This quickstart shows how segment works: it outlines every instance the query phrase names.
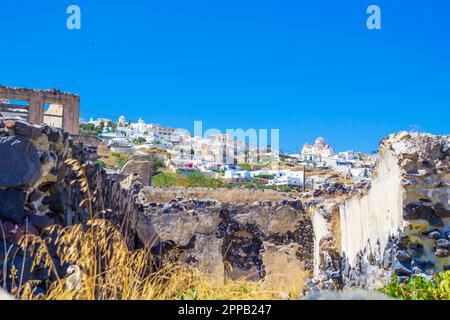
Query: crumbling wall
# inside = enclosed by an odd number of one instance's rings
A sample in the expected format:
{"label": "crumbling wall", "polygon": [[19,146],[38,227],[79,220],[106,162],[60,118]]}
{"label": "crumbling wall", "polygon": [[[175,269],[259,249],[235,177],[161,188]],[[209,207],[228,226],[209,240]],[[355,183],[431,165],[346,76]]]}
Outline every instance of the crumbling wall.
{"label": "crumbling wall", "polygon": [[[378,288],[383,285],[395,274],[401,281],[411,276],[427,276],[450,268],[450,203],[449,136],[436,136],[424,134],[402,132],[391,136],[382,141],[380,149],[380,158],[370,190],[363,197],[352,198],[340,203],[329,204],[340,209],[334,215],[338,215],[340,230],[338,235],[332,232],[333,224],[328,223],[326,230],[316,227],[316,238],[319,242],[333,241],[339,237],[339,246],[330,248],[316,242],[320,252],[315,259],[328,259],[329,263],[322,264],[321,276],[329,281],[334,275],[333,284],[337,286],[360,286],[370,288]],[[317,220],[328,211],[322,206],[316,206]],[[332,257],[336,257],[336,250],[339,254],[341,260]]]}
{"label": "crumbling wall", "polygon": [[263,190],[235,189],[207,188],[162,187],[160,188],[153,188],[145,191],[150,199],[155,202],[165,202],[170,201],[173,199],[215,199],[219,201],[226,202],[248,203],[249,204],[259,201],[281,201],[284,199],[295,199],[296,197],[291,193],[284,193],[271,190]]}
{"label": "crumbling wall", "polygon": [[[76,174],[64,161],[69,158],[78,159],[85,167],[92,193],[96,192],[97,200],[94,204],[93,214],[109,209],[104,216],[120,225],[127,218],[126,239],[130,248],[134,248],[138,210],[135,201],[135,196],[143,186],[139,179],[131,181],[124,189],[119,182],[110,179],[98,165],[87,161],[89,154],[81,145],[75,144],[65,131],[47,126],[38,126],[22,120],[0,118],[0,190],[0,287],[5,286],[10,290],[12,283],[6,272],[15,266],[17,270],[23,270],[22,282],[32,279],[42,280],[41,290],[45,290],[45,273],[40,269],[31,270],[32,258],[18,247],[19,241],[27,232],[44,238],[52,236],[44,230],[54,224],[66,226],[86,221],[90,215],[87,205],[80,205],[85,196],[80,189],[80,185],[72,182],[77,178]],[[59,273],[63,275],[67,268],[56,264]],[[151,233],[151,228],[146,233]]]}
{"label": "crumbling wall", "polygon": [[153,162],[152,155],[144,154],[139,154],[133,155],[128,160],[120,171],[120,173],[123,177],[127,177],[131,174],[138,174],[142,178],[143,182],[146,186],[150,185],[152,181],[153,167]]}
{"label": "crumbling wall", "polygon": [[[90,216],[86,206],[80,206],[83,195],[78,185],[71,183],[77,176],[64,162],[69,158],[78,159],[85,167],[89,183],[98,200],[94,204],[94,212],[104,212],[105,217],[121,226],[126,219],[125,238],[130,249],[149,246],[154,254],[163,255],[172,249],[177,249],[179,261],[198,267],[217,281],[242,278],[262,281],[269,288],[276,291],[298,291],[305,277],[312,274],[323,280],[324,288],[339,288],[347,286],[379,287],[395,274],[402,279],[412,275],[430,275],[435,272],[449,269],[450,233],[450,173],[449,169],[450,149],[450,137],[403,133],[391,136],[383,141],[380,150],[380,160],[370,189],[363,194],[349,192],[347,201],[325,200],[303,203],[291,196],[269,192],[254,192],[247,190],[226,190],[163,188],[159,189],[144,187],[142,178],[134,174],[122,180],[109,176],[97,165],[89,160],[91,155],[81,143],[75,143],[66,132],[47,126],[37,126],[24,121],[0,118],[0,194],[0,272],[17,264],[17,269],[24,265],[31,265],[31,258],[16,245],[26,231],[46,238],[45,228],[53,224],[69,225],[85,221]],[[25,269],[23,280],[42,277],[42,270]],[[9,285],[7,278],[0,274],[0,285]],[[57,266],[64,275],[65,267]]]}
{"label": "crumbling wall", "polygon": [[[78,184],[72,182],[77,178],[76,174],[64,161],[70,158],[77,159],[84,165],[89,184],[96,200],[93,204],[93,214],[98,213],[122,227],[129,249],[150,247],[153,254],[163,256],[171,250],[178,253],[177,260],[198,267],[217,281],[223,281],[227,278],[236,279],[243,277],[249,280],[262,280],[270,289],[278,291],[298,291],[305,277],[313,270],[313,234],[312,223],[299,200],[258,201],[250,202],[255,199],[264,199],[264,193],[257,192],[255,197],[248,190],[242,202],[226,202],[210,198],[224,193],[224,189],[209,194],[206,189],[190,190],[181,198],[171,198],[167,201],[159,197],[154,197],[154,189],[144,186],[143,179],[137,175],[130,175],[124,180],[111,177],[91,160],[91,154],[80,139],[75,140],[62,130],[46,126],[39,126],[17,119],[0,119],[0,166],[7,170],[0,170],[0,252],[1,256],[0,270],[8,270],[15,264],[19,270],[25,261],[27,271],[23,280],[37,279],[42,281],[40,289],[46,290],[46,278],[41,270],[31,270],[32,257],[26,255],[18,246],[20,238],[27,232],[44,237],[51,236],[43,230],[50,225],[59,224],[65,226],[84,222],[90,217],[87,205],[79,205],[85,197]],[[11,284],[6,277],[0,277],[0,284],[10,288]],[[67,266],[58,266],[61,276],[65,274]],[[239,200],[235,189],[228,199]]]}
{"label": "crumbling wall", "polygon": [[[35,124],[42,125],[46,120],[53,119],[51,122],[61,124],[64,129],[71,134],[79,134],[80,97],[74,94],[62,92],[56,89],[48,90],[39,90],[23,88],[16,88],[0,85],[0,99],[20,100],[28,102],[28,107],[18,105],[0,104],[0,112],[3,108],[7,108],[7,114],[16,112],[8,112],[8,108],[17,109],[22,110],[21,114],[26,114],[29,121]],[[45,103],[55,104],[54,107],[59,106],[60,110],[56,112],[49,110],[49,112],[45,112],[44,107]]]}
{"label": "crumbling wall", "polygon": [[[151,225],[158,236],[159,242],[150,245],[163,249],[175,247],[181,251],[180,260],[197,267],[210,274],[212,279],[219,281],[242,278],[253,281],[262,281],[273,290],[284,291],[299,291],[304,280],[312,272],[313,252],[313,233],[311,221],[298,200],[274,202],[270,201],[256,202],[251,204],[239,203],[226,203],[211,199],[173,199],[165,203],[151,202],[147,198],[149,189],[140,194],[140,203],[145,203],[139,225]],[[151,236],[144,236],[140,239],[151,239]]]}

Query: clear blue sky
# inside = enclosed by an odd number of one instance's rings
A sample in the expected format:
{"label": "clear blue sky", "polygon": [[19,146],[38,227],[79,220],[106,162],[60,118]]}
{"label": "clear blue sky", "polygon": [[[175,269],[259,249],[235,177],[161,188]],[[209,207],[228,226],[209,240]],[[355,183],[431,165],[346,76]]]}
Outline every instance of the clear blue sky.
{"label": "clear blue sky", "polygon": [[[377,149],[379,140],[390,133],[419,126],[420,130],[440,134],[449,134],[450,100],[450,0],[377,0],[365,1],[323,0],[319,1],[279,0],[214,0],[163,0],[106,1],[100,0],[2,0],[0,8],[0,84],[38,88],[55,88],[80,94],[83,109],[136,118],[142,116],[146,121],[192,129],[194,120],[203,120],[205,128],[280,128],[281,149],[291,151],[322,134],[338,151],[352,148],[368,152]],[[80,5],[82,12],[82,30],[72,32],[66,28],[66,7],[71,4]],[[372,3],[382,8],[382,30],[372,32],[366,28],[366,8]]]}

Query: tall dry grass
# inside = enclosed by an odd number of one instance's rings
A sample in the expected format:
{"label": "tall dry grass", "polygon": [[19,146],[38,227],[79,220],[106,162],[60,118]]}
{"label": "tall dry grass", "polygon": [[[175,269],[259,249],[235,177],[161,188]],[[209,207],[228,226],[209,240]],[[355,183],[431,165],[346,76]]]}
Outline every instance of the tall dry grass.
{"label": "tall dry grass", "polygon": [[[85,198],[79,206],[85,206],[91,216],[86,223],[67,227],[52,226],[45,232],[54,236],[45,238],[28,235],[20,242],[24,250],[33,252],[33,269],[45,269],[48,279],[53,279],[45,293],[38,291],[38,281],[29,281],[15,290],[15,294],[19,299],[66,300],[163,300],[178,299],[201,300],[223,299],[228,300],[269,299],[277,297],[276,293],[264,290],[262,283],[243,281],[232,281],[221,284],[211,281],[209,277],[196,269],[168,259],[155,259],[148,248],[129,251],[122,231],[109,221],[102,218],[102,212],[96,214],[92,211],[95,194],[91,190],[85,172],[85,168],[72,158],[65,163],[71,166],[77,177],[73,182],[79,184]],[[59,266],[63,266],[68,273],[63,277]]]}
{"label": "tall dry grass", "polygon": [[147,248],[132,251],[128,250],[121,233],[111,224],[107,220],[99,219],[90,219],[85,226],[79,225],[63,228],[54,225],[49,232],[57,234],[55,243],[57,247],[58,264],[68,266],[69,274],[65,277],[60,279],[54,258],[50,255],[49,245],[42,239],[35,237],[30,237],[26,240],[29,247],[37,248],[34,258],[34,266],[45,266],[48,271],[48,276],[56,279],[51,285],[46,294],[36,294],[36,289],[34,281],[26,283],[20,293],[20,299],[73,300],[156,300],[181,299],[269,299],[275,297],[274,293],[263,290],[262,283],[253,283],[244,281],[230,282],[218,285],[210,281],[208,277],[197,270],[191,267],[173,262],[161,265],[155,270],[154,265],[155,261]]}

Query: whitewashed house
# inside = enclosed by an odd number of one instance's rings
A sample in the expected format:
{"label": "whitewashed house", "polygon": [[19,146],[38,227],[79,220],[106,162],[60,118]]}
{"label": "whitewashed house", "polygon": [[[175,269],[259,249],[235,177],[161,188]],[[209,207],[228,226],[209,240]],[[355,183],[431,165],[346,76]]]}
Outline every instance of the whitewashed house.
{"label": "whitewashed house", "polygon": [[224,174],[224,179],[231,180],[251,180],[252,178],[252,176],[249,171],[228,170],[227,170]]}
{"label": "whitewashed house", "polygon": [[303,171],[279,171],[273,179],[269,181],[269,185],[280,186],[294,186],[298,187],[303,185],[304,177]]}

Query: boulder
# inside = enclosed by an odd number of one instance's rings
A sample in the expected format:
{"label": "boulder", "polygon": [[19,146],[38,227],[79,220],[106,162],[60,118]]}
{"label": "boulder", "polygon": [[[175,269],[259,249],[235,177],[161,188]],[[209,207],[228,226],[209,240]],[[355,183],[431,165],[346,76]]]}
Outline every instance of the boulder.
{"label": "boulder", "polygon": [[405,220],[414,220],[423,219],[429,221],[431,220],[433,215],[436,211],[432,208],[421,204],[416,203],[412,203],[407,205],[404,209],[404,216]]}
{"label": "boulder", "polygon": [[0,222],[0,239],[4,240],[7,242],[14,244],[18,244],[21,239],[25,234],[25,231],[23,227],[16,225],[13,224],[7,221],[5,222]]}
{"label": "boulder", "polygon": [[444,239],[439,239],[436,241],[436,245],[438,248],[442,248],[445,249],[450,250],[450,240]]}
{"label": "boulder", "polygon": [[28,211],[25,210],[26,192],[20,191],[13,189],[0,189],[0,219],[7,220],[16,223],[21,223],[26,216],[28,215]]}
{"label": "boulder", "polygon": [[33,145],[30,141],[23,137],[17,136],[4,136],[0,138],[0,186],[8,188],[13,187],[31,187],[37,181],[40,176],[40,161],[37,149]]}
{"label": "boulder", "polygon": [[41,135],[42,133],[42,129],[40,126],[34,125],[30,123],[22,121],[16,121],[14,130],[17,135],[20,135],[31,139],[34,140],[38,139]]}
{"label": "boulder", "polygon": [[124,166],[121,171],[122,176],[128,176],[131,174],[137,174],[142,178],[144,185],[150,185],[151,183],[152,169],[152,160],[130,159]]}

